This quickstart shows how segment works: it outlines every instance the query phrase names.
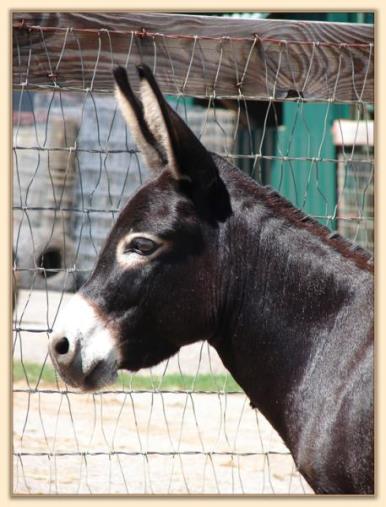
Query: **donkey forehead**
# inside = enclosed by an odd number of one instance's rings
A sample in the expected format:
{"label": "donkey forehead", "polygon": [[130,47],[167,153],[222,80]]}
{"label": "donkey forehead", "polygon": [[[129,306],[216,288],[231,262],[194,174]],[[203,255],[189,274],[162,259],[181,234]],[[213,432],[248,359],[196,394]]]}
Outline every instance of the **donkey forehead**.
{"label": "donkey forehead", "polygon": [[179,183],[169,176],[165,170],[165,173],[160,175],[157,179],[151,181],[139,189],[139,190],[129,201],[122,211],[116,223],[116,229],[123,232],[130,230],[134,232],[149,231],[156,233],[168,232],[174,229],[176,225],[181,225],[182,220],[191,218],[196,215],[194,206],[190,200],[178,189]]}

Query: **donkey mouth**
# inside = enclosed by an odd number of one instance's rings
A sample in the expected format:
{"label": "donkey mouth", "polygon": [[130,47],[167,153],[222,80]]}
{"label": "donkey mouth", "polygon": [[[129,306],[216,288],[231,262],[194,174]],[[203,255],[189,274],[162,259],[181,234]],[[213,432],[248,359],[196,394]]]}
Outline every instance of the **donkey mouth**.
{"label": "donkey mouth", "polygon": [[96,391],[108,385],[113,384],[117,376],[118,366],[115,361],[107,359],[108,360],[99,360],[89,368],[86,373],[83,371],[81,358],[79,357],[68,367],[60,364],[52,354],[50,354],[53,365],[59,375],[65,383],[72,387],[77,388],[84,392]]}
{"label": "donkey mouth", "polygon": [[82,391],[92,391],[100,389],[105,386],[110,385],[116,380],[117,374],[117,365],[115,364],[113,365],[103,360],[99,360],[91,369],[84,378],[82,384],[78,386]]}

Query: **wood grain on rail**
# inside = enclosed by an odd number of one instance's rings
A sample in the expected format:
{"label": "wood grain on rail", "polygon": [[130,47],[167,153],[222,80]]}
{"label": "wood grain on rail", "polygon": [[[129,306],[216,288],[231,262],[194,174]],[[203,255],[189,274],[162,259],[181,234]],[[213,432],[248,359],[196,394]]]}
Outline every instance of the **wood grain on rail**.
{"label": "wood grain on rail", "polygon": [[15,88],[27,86],[31,89],[51,86],[105,92],[111,91],[113,83],[111,70],[116,64],[127,65],[135,87],[136,81],[134,64],[145,62],[153,68],[164,93],[201,97],[241,98],[265,100],[281,100],[300,97],[311,101],[372,102],[374,98],[374,58],[372,25],[275,20],[252,20],[170,14],[130,13],[34,13],[14,12],[13,17],[13,75]]}

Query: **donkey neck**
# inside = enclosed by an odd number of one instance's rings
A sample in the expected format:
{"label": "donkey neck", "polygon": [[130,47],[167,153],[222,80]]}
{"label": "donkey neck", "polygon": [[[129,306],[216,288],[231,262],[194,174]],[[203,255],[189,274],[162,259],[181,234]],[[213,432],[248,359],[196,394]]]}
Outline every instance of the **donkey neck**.
{"label": "donkey neck", "polygon": [[[287,442],[286,414],[291,410],[291,394],[299,383],[310,361],[323,340],[329,339],[329,333],[342,306],[353,296],[352,284],[371,276],[360,263],[366,264],[369,257],[365,251],[352,251],[361,258],[347,259],[341,245],[336,249],[329,243],[327,231],[312,221],[312,230],[300,224],[304,217],[299,215],[299,224],[289,218],[279,206],[291,207],[284,199],[267,189],[253,184],[249,191],[240,191],[240,183],[235,188],[232,203],[234,214],[223,230],[223,243],[225,247],[222,260],[222,305],[218,320],[221,324],[211,342],[216,348],[225,365],[243,388],[251,400],[251,405],[260,409]],[[267,199],[272,194],[283,201],[276,207],[267,205]],[[241,185],[252,185],[241,178]],[[294,207],[290,212],[297,213]]]}

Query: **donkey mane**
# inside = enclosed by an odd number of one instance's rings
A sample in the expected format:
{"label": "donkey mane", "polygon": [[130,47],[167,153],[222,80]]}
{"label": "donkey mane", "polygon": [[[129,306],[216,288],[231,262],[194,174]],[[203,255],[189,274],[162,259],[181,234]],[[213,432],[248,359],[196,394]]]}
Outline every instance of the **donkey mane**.
{"label": "donkey mane", "polygon": [[358,245],[343,237],[337,232],[330,230],[315,219],[307,215],[295,206],[270,186],[263,186],[251,181],[254,185],[256,198],[277,215],[281,216],[296,227],[305,229],[315,236],[319,237],[323,242],[338,252],[344,257],[353,261],[358,268],[373,273],[374,269],[373,256],[366,250]]}
{"label": "donkey mane", "polygon": [[272,211],[274,215],[279,216],[288,221],[297,228],[305,229],[315,236],[320,238],[323,242],[346,258],[354,262],[356,266],[365,271],[372,273],[374,272],[374,263],[373,256],[367,250],[347,239],[343,237],[336,231],[332,231],[315,219],[307,215],[279,193],[272,187],[268,185],[261,185],[250,177],[243,173],[235,166],[224,159],[215,153],[211,152],[212,157],[215,161],[220,169],[221,173],[226,180],[230,178],[239,190],[243,191],[245,196],[253,196],[255,205],[260,202]]}
{"label": "donkey mane", "polygon": [[265,187],[261,186],[259,189],[259,196],[265,205],[287,219],[297,227],[304,228],[311,232],[314,235],[320,238],[326,243],[346,258],[352,260],[360,269],[373,272],[374,268],[372,255],[367,251],[361,247],[344,238],[338,232],[332,232],[326,227],[313,218],[305,214],[277,192],[271,187],[267,186]]}

